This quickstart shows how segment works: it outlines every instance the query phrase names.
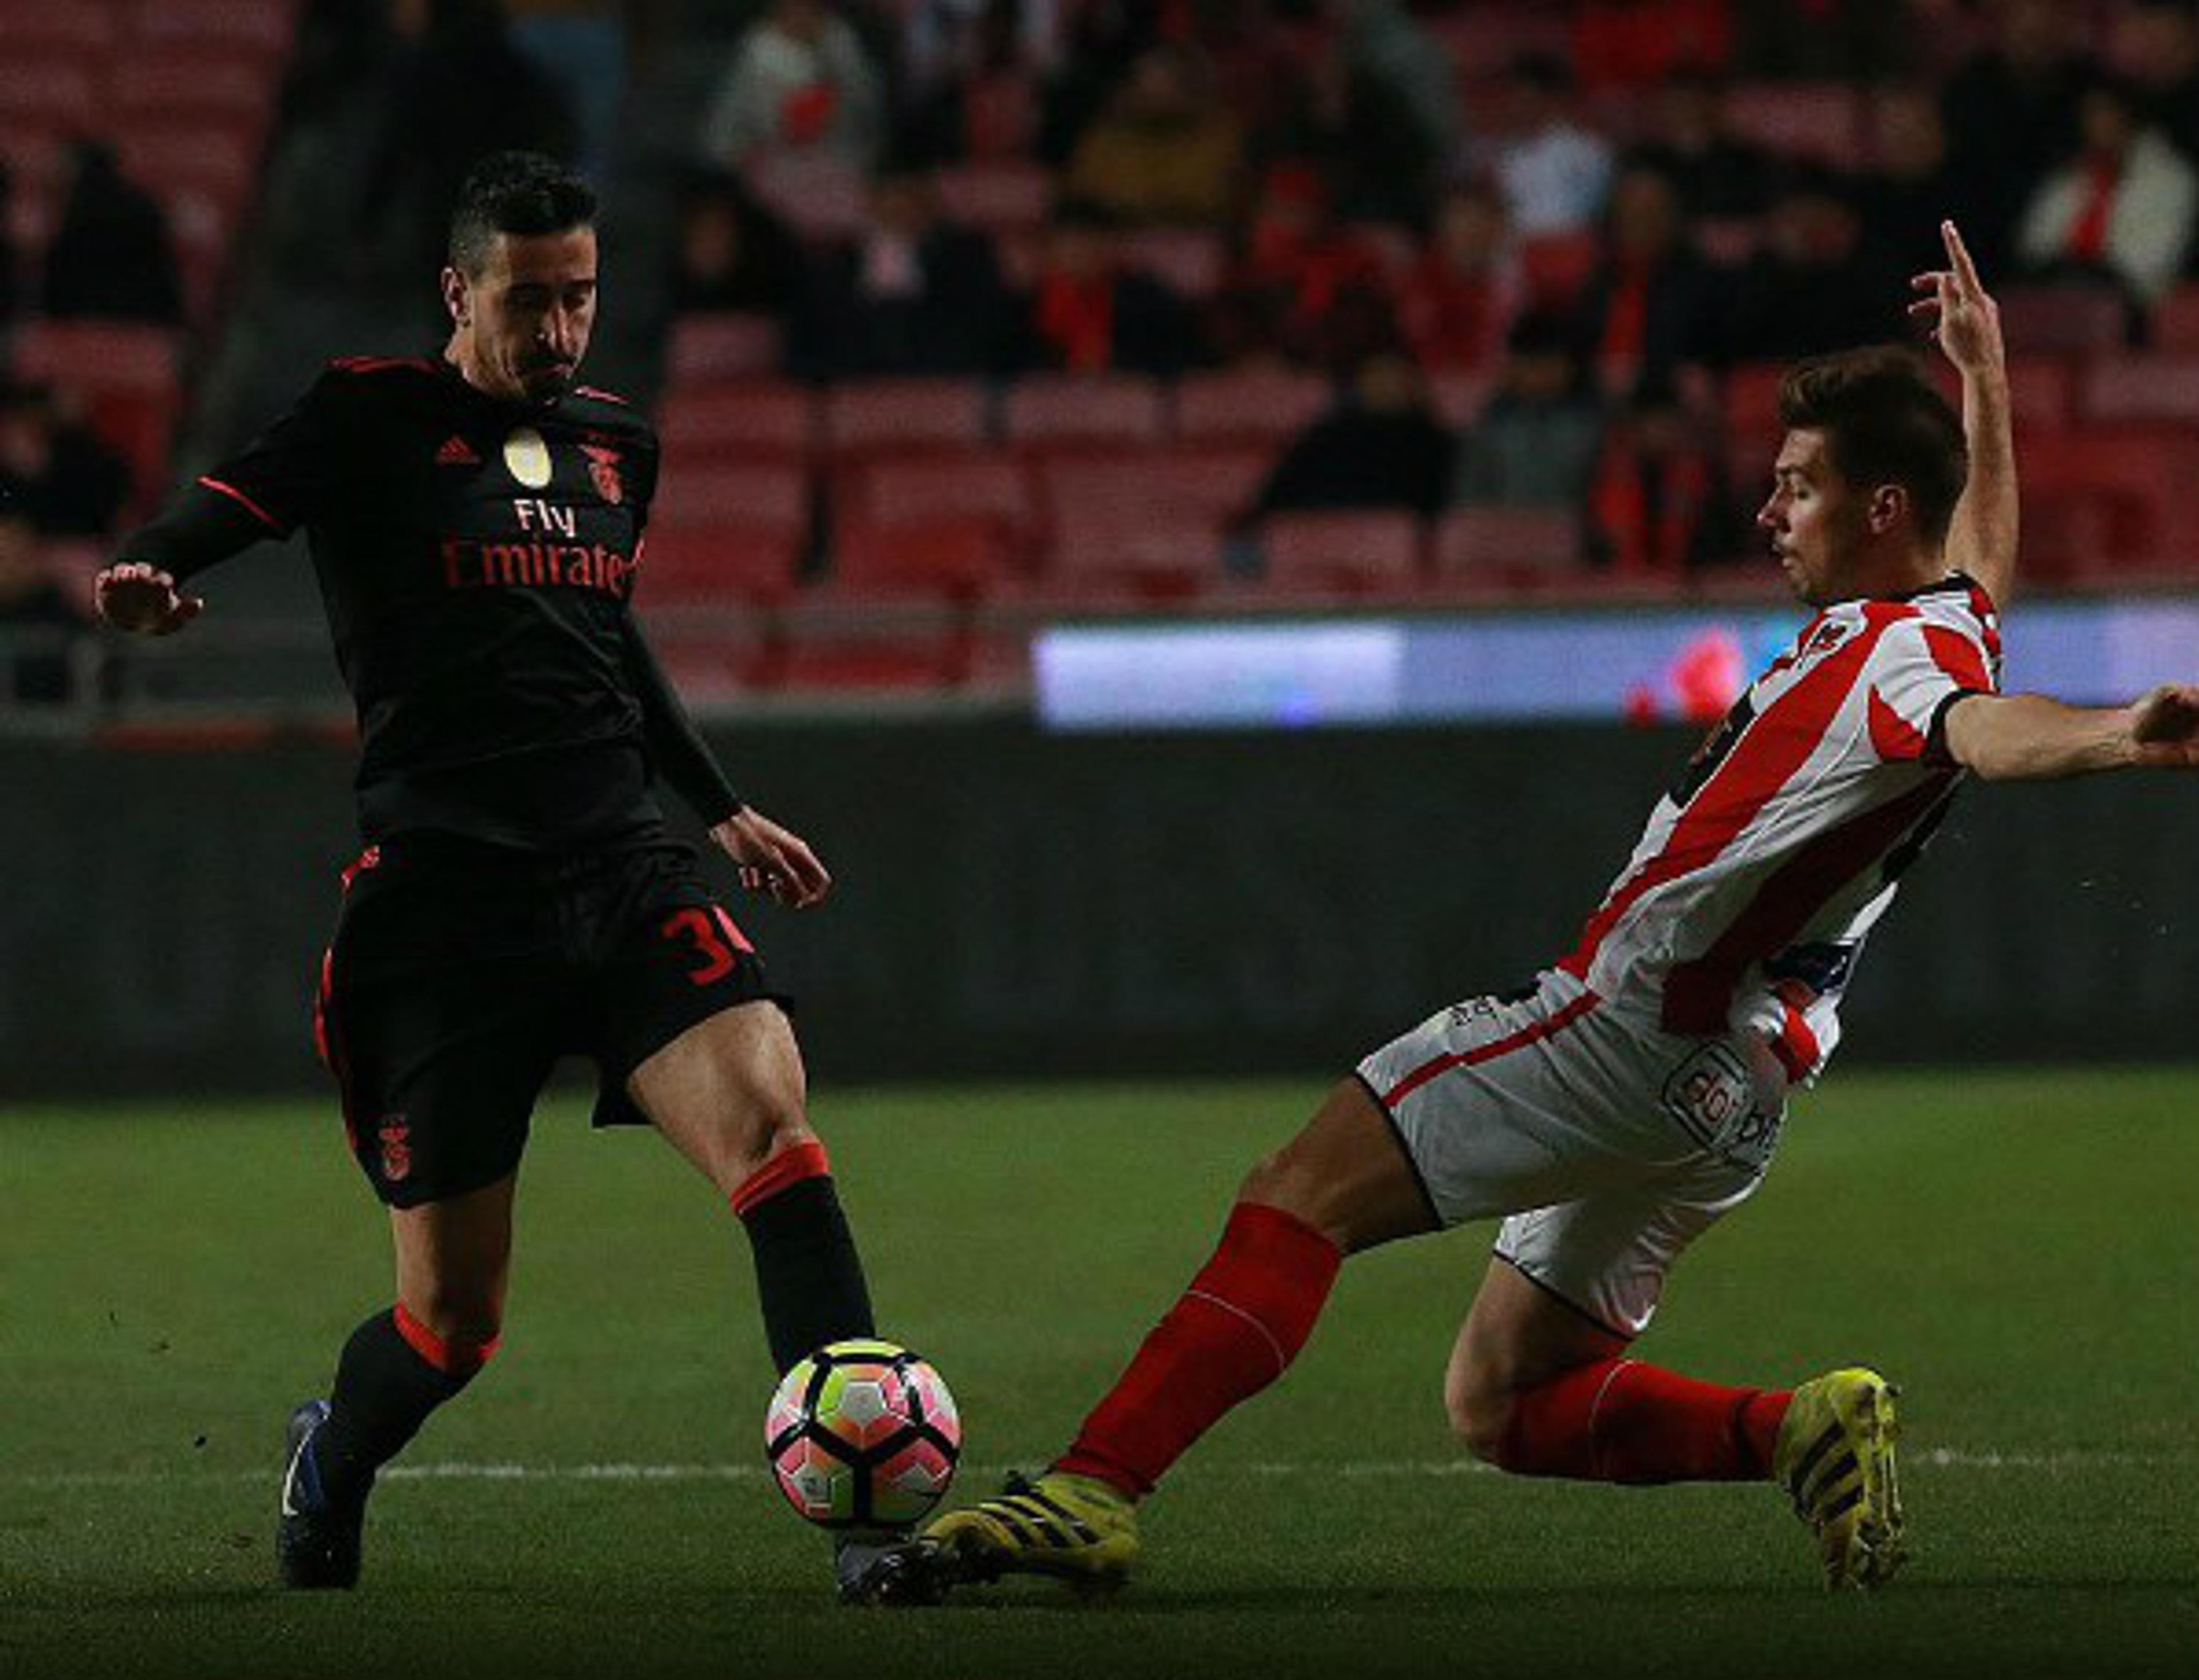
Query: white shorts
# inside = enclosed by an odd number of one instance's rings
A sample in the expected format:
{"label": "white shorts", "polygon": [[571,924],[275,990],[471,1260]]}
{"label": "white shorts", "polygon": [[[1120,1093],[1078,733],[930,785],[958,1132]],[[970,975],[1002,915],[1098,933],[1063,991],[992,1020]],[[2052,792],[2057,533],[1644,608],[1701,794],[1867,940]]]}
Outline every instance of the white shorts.
{"label": "white shorts", "polygon": [[1526,997],[1473,999],[1448,1008],[1362,1060],[1357,1073],[1394,1123],[1432,1206],[1446,1226],[1502,1214],[1496,1254],[1568,1304],[1623,1337],[1638,1335],[1651,1321],[1670,1266],[1689,1243],[1756,1190],[1776,1146],[1785,1111],[1786,1080],[1766,1044],[1751,1033],[1709,1038],[1674,1035],[1624,1013],[1564,972],[1546,971]]}

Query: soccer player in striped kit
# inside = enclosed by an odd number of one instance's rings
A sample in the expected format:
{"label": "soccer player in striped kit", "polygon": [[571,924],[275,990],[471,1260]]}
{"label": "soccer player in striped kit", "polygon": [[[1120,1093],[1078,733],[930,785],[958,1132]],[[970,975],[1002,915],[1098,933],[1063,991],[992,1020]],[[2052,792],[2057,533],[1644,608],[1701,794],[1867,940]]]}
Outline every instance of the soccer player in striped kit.
{"label": "soccer player in striped kit", "polygon": [[1904,1560],[1894,1390],[1874,1370],[1839,1368],[1788,1389],[1713,1385],[1629,1357],[1676,1259],[1695,1237],[1753,1194],[1774,1154],[1790,1088],[1815,1079],[1837,1040],[1839,1001],[1860,950],[1963,778],[2041,778],[2136,766],[2199,768],[2199,686],[2162,686],[2126,707],[2089,710],[1998,691],[1998,612],[2015,570],[2016,485],[1998,314],[1951,223],[1945,270],[1917,277],[1914,306],[1962,377],[1959,417],[1908,352],[1887,347],[1830,355],[1792,369],[1780,395],[1784,435],[1758,523],[1811,619],[1685,767],[1573,949],[1518,992],[1455,1004],[1365,1059],[1299,1135],[1246,1177],[1216,1251],[1047,1473],[932,1523],[908,1566],[936,1587],[1020,1572],[1117,1581],[1138,1559],[1135,1504],[1217,1418],[1281,1375],[1309,1336],[1344,1257],[1385,1242],[1502,1214],[1494,1259],[1459,1333],[1444,1382],[1449,1419],[1471,1452],[1514,1473],[1620,1483],[1768,1479],[1782,1486],[1813,1534],[1829,1585],[1874,1587]]}

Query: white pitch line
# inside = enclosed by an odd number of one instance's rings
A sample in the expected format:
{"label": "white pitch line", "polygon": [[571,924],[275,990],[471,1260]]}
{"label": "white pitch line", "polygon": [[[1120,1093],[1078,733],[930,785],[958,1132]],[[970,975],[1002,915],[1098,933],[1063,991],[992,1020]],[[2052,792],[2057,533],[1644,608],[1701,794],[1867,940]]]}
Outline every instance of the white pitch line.
{"label": "white pitch line", "polygon": [[[763,1464],[607,1462],[563,1466],[460,1461],[389,1466],[381,1479],[398,1481],[622,1482],[657,1483],[767,1481],[771,1473]],[[1904,1454],[1907,1466],[1983,1472],[2079,1471],[2091,1468],[2189,1466],[2199,1459],[2199,1450],[2130,1451],[2073,1450],[2029,1452],[1934,1448]],[[1193,1473],[1201,1476],[1248,1475],[1263,1479],[1291,1478],[1423,1479],[1500,1474],[1495,1467],[1463,1455],[1432,1461],[1302,1461],[1201,1465]],[[44,1488],[125,1486],[197,1480],[252,1482],[272,1479],[272,1471],[143,1471],[98,1472],[0,1472],[0,1485]],[[1012,1467],[1004,1464],[965,1463],[962,1473],[982,1481],[995,1480]]]}

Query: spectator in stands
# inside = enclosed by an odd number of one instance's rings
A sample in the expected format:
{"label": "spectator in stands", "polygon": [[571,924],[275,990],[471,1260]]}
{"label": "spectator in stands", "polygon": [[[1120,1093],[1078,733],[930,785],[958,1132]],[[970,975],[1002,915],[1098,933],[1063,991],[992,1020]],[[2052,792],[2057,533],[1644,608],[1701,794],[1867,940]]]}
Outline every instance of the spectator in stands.
{"label": "spectator in stands", "polygon": [[1507,335],[1521,306],[1525,288],[1503,197],[1493,184],[1484,180],[1455,184],[1439,198],[1427,242],[1398,287],[1398,322],[1421,365],[1432,370],[1493,371],[1503,352]]}
{"label": "spectator in stands", "polygon": [[2079,106],[2091,66],[2082,49],[2081,20],[2071,0],[2002,0],[1993,10],[1994,36],[1946,80],[1941,98],[1952,171],[1980,190],[1963,225],[1967,243],[1986,273],[2008,265],[2015,226],[2040,181],[2079,142]]}
{"label": "spectator in stands", "polygon": [[0,507],[30,522],[39,535],[50,537],[95,537],[111,534],[130,493],[130,470],[125,459],[83,423],[64,413],[50,387],[0,379]]}
{"label": "spectator in stands", "polygon": [[1432,411],[1423,375],[1408,354],[1394,347],[1368,355],[1339,383],[1337,400],[1289,443],[1262,487],[1248,514],[1249,524],[1279,511],[1338,509],[1402,509],[1432,520],[1445,503],[1456,440]]}
{"label": "spectator in stands", "polygon": [[575,160],[585,174],[599,177],[607,166],[626,82],[627,38],[624,5],[618,0],[505,0],[510,14],[510,34],[514,45],[563,92],[572,110],[575,128]]}
{"label": "spectator in stands", "polygon": [[[446,255],[448,209],[468,172],[481,156],[505,149],[532,149],[570,160],[579,144],[576,119],[563,90],[512,44],[501,0],[396,0],[391,13],[399,39],[387,71],[381,125],[363,172],[362,214],[366,225],[395,230],[398,247],[388,254],[396,271],[407,277],[440,272]],[[438,327],[448,325],[439,297],[431,303]]]}
{"label": "spectator in stands", "polygon": [[1727,353],[1736,361],[1785,359],[1903,337],[1907,329],[1899,306],[1904,282],[1866,242],[1851,184],[1837,172],[1818,165],[1794,166],[1770,213],[1766,244],[1741,270],[1733,283],[1725,327]]}
{"label": "spectator in stands", "polygon": [[1222,226],[1236,210],[1242,188],[1245,138],[1238,119],[1212,99],[1203,61],[1187,48],[1164,44],[1145,51],[1132,65],[1128,78],[1077,141],[1068,163],[1063,186],[1068,196],[1106,211],[1127,224]]}
{"label": "spectator in stands", "polygon": [[101,139],[84,138],[73,143],[68,150],[70,184],[44,258],[40,302],[44,314],[55,318],[95,318],[175,325],[184,313],[181,281],[166,217],[155,198],[122,174],[114,148]]}
{"label": "spectator in stands", "polygon": [[2144,120],[2142,102],[2129,85],[2103,73],[2089,85],[2081,107],[2082,143],[2079,151],[2043,182],[2027,210],[2019,234],[2019,253],[2033,274],[2044,277],[2098,275],[2113,283],[2137,306],[2149,306],[2175,280],[2192,238],[2199,190],[2199,174],[2163,137]]}
{"label": "spectator in stands", "polygon": [[817,173],[865,178],[881,154],[887,114],[883,80],[856,32],[827,0],[776,0],[742,36],[709,105],[701,145],[704,156],[721,167],[792,183]]}
{"label": "spectator in stands", "polygon": [[785,225],[757,201],[738,175],[712,169],[698,169],[685,182],[680,193],[674,271],[674,303],[679,312],[744,312],[785,318],[802,295],[802,273],[800,251]]}
{"label": "spectator in stands", "polygon": [[1951,217],[1966,229],[1973,225],[1978,184],[1960,176],[1951,167],[1945,126],[1936,91],[1921,82],[1884,83],[1871,92],[1869,108],[1875,166],[1855,183],[1858,203],[1869,242],[1901,273],[1922,271],[1936,261],[1942,247],[1939,225]]}
{"label": "spectator in stands", "polygon": [[1591,557],[1614,572],[1669,577],[1694,573],[1741,555],[1742,544],[1729,481],[1711,430],[1670,382],[1650,379],[1636,388],[1603,434],[1587,499],[1587,544]]}
{"label": "spectator in stands", "polygon": [[1671,181],[1684,213],[1690,218],[1747,219],[1758,216],[1767,207],[1777,179],[1775,159],[1763,148],[1734,132],[1729,124],[1727,85],[1720,76],[1697,66],[1677,68],[1659,85],[1652,107],[1652,125],[1646,137],[1630,149],[1624,161],[1655,167]]}
{"label": "spectator in stands", "polygon": [[1449,61],[1420,25],[1394,0],[1327,0],[1336,23],[1321,46],[1282,90],[1283,109],[1255,135],[1254,148],[1263,164],[1285,160],[1304,160],[1319,169],[1339,219],[1424,226],[1441,172],[1460,145],[1463,125]]}
{"label": "spectator in stands", "polygon": [[1624,391],[1643,378],[1668,383],[1683,364],[1708,365],[1718,361],[1724,292],[1718,273],[1697,253],[1689,234],[1676,184],[1661,169],[1636,161],[1620,171],[1611,194],[1598,264],[1576,307],[1575,327],[1580,355],[1600,386],[1607,392]]}
{"label": "spectator in stands", "polygon": [[1590,227],[1602,210],[1613,164],[1612,148],[1604,136],[1581,125],[1571,114],[1572,78],[1563,61],[1548,54],[1530,53],[1516,59],[1503,84],[1498,133],[1468,148],[1468,171],[1485,168],[1495,175],[1506,197],[1514,225],[1524,239],[1581,230]]}
{"label": "spectator in stands", "polygon": [[796,318],[790,353],[795,370],[818,377],[977,376],[1001,369],[1009,341],[1004,329],[1006,291],[989,239],[943,216],[930,172],[895,168],[881,172],[871,184],[867,227],[854,242],[829,248],[814,261]]}
{"label": "spectator in stands", "polygon": [[2115,62],[2138,93],[2147,120],[2176,147],[2187,162],[2199,167],[2199,4],[2193,0],[2132,0],[2122,10]]}
{"label": "spectator in stands", "polygon": [[20,297],[19,260],[12,236],[14,178],[7,160],[0,156],[0,333],[3,333],[11,326],[18,311]]}
{"label": "spectator in stands", "polygon": [[1047,229],[1035,273],[1017,311],[1023,345],[1015,360],[1022,367],[1081,373],[1131,371],[1171,378],[1204,358],[1193,313],[1186,301],[1160,279],[1123,263],[1109,221],[1096,210],[1069,201],[1058,208]]}
{"label": "spectator in stands", "polygon": [[896,155],[917,161],[943,162],[964,157],[973,138],[972,119],[988,89],[1024,90],[1031,106],[1018,112],[1025,146],[1036,137],[1035,82],[1060,62],[1064,19],[1052,0],[915,0],[901,9],[893,91],[893,150]]}
{"label": "spectator in stands", "polygon": [[1584,377],[1567,321],[1540,311],[1522,317],[1512,330],[1497,388],[1481,415],[1461,438],[1452,481],[1450,501],[1460,506],[1525,506],[1578,512],[1583,506],[1604,425],[1603,411]]}
{"label": "spectator in stands", "polygon": [[66,702],[73,693],[71,650],[88,624],[40,559],[38,534],[32,522],[0,498],[0,703],[48,704]]}
{"label": "spectator in stands", "polygon": [[1274,357],[1342,375],[1397,339],[1394,312],[1382,255],[1370,242],[1337,222],[1321,173],[1304,163],[1287,162],[1267,169],[1209,317],[1208,335],[1223,361],[1235,362]]}

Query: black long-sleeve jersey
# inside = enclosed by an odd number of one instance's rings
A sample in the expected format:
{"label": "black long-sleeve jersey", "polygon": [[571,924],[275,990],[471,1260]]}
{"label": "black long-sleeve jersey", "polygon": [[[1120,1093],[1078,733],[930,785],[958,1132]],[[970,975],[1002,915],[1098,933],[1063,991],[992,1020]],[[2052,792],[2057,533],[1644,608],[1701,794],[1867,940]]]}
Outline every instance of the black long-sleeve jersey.
{"label": "black long-sleeve jersey", "polygon": [[740,805],[656,663],[630,611],[659,458],[652,429],[615,396],[580,386],[543,407],[507,404],[476,390],[443,359],[352,358],[334,362],[289,414],[235,458],[201,477],[167,511],[121,543],[119,557],[152,563],[183,580],[262,539],[306,528],[341,669],[356,704],[363,747],[356,785],[361,829],[370,842],[416,828],[452,831],[506,845],[551,849],[622,841],[662,825],[653,785],[660,776],[709,824]]}

